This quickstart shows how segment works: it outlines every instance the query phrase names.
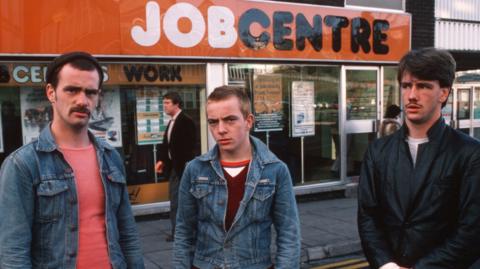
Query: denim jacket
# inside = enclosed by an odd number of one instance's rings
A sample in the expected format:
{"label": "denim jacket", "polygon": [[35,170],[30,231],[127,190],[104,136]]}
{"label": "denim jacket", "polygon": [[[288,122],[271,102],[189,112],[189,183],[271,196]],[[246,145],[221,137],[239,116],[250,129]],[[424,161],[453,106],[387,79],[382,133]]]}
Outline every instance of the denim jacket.
{"label": "denim jacket", "polygon": [[179,204],[174,249],[174,268],[190,269],[192,265],[202,269],[214,268],[249,269],[266,269],[272,265],[271,250],[271,228],[273,223],[276,230],[276,240],[275,269],[292,269],[299,268],[300,260],[300,232],[298,212],[292,185],[292,181],[286,165],[282,162],[258,139],[251,136],[250,140],[253,146],[253,156],[250,164],[245,186],[245,192],[230,230],[225,231],[225,218],[227,207],[228,194],[227,185],[220,163],[217,146],[206,154],[196,158],[188,164],[182,178],[179,193]]}
{"label": "denim jacket", "polygon": [[[13,152],[3,163],[0,172],[0,269],[12,268],[75,268],[78,245],[78,206],[75,181],[73,171],[59,151],[48,125],[41,133],[38,139]],[[95,147],[105,194],[105,210],[108,252],[111,264],[113,269],[128,268],[144,268],[143,259],[135,221],[130,206],[122,160],[118,152],[104,141],[95,138],[89,133],[90,138]]]}

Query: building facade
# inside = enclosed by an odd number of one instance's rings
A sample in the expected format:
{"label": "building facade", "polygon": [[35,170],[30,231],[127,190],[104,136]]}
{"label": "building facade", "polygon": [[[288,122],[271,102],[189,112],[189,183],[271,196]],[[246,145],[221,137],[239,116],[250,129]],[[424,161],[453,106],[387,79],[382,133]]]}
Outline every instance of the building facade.
{"label": "building facade", "polygon": [[401,103],[396,79],[396,65],[403,54],[410,50],[412,16],[406,12],[404,1],[335,0],[302,2],[227,0],[220,1],[168,0],[102,1],[21,0],[0,2],[0,91],[1,117],[0,162],[15,149],[37,137],[41,129],[46,127],[52,115],[44,90],[46,65],[53,57],[66,51],[81,50],[88,51],[99,58],[106,75],[100,105],[92,114],[90,130],[116,147],[124,158],[131,200],[136,214],[148,214],[168,210],[168,178],[154,172],[157,149],[169,119],[163,112],[162,95],[168,91],[177,91],[184,98],[184,110],[194,119],[197,129],[196,154],[202,154],[215,145],[208,132],[205,117],[206,96],[216,87],[222,85],[235,85],[243,88],[253,100],[252,108],[257,120],[251,134],[261,139],[288,165],[298,195],[328,190],[341,190],[357,176],[366,146],[377,137],[377,128],[388,105]]}

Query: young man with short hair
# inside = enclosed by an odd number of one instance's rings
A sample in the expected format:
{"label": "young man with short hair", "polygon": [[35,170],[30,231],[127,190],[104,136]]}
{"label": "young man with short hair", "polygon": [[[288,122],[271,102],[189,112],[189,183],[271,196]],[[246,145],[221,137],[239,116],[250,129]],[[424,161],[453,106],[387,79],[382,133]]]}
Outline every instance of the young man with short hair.
{"label": "young man with short hair", "polygon": [[374,141],[366,152],[360,177],[358,219],[359,231],[364,252],[372,268],[391,269],[405,268],[426,269],[453,268],[458,269],[468,269],[480,255],[480,142],[446,125],[441,115],[441,109],[446,104],[455,76],[455,61],[447,51],[429,48],[408,52],[399,63],[398,77],[404,108],[405,124],[394,134]]}
{"label": "young man with short hair", "polygon": [[[249,135],[254,122],[249,98],[241,89],[223,86],[214,90],[208,97],[206,110],[209,129],[218,144],[206,154],[196,158],[188,164],[181,181],[174,249],[174,267],[188,269],[229,268],[260,269],[277,268],[292,269],[299,268],[300,260],[300,225],[292,182],[288,169],[260,140]],[[273,261],[271,255],[271,235],[272,223],[275,228],[277,250]]]}
{"label": "young man with short hair", "polygon": [[0,268],[144,268],[143,259],[135,222],[131,209],[126,184],[123,162],[117,151],[105,141],[95,138],[88,130],[88,124],[91,112],[97,105],[103,79],[103,71],[96,59],[89,54],[82,52],[72,52],[57,57],[48,67],[47,76],[46,95],[53,108],[53,121],[41,131],[39,138],[15,151],[5,160],[0,171]]}

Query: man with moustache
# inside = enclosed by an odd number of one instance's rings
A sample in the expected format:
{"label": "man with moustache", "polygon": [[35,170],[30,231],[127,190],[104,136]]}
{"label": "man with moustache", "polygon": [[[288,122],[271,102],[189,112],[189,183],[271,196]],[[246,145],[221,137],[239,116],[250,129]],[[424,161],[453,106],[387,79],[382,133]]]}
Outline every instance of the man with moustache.
{"label": "man with moustache", "polygon": [[[179,203],[174,249],[174,269],[209,268],[233,268],[266,269],[275,267],[275,269],[294,269],[300,267],[300,230],[298,213],[290,175],[287,166],[282,162],[259,140],[249,135],[254,121],[248,96],[240,89],[228,86],[224,86],[216,88],[208,97],[206,109],[209,129],[217,144],[214,149],[188,163],[180,184]],[[273,259],[270,252],[272,224],[276,231],[275,242],[277,249]]]}
{"label": "man with moustache", "polygon": [[425,48],[408,52],[400,61],[397,78],[400,85],[404,108],[405,124],[394,134],[378,139],[371,144],[366,152],[360,177],[358,197],[358,226],[364,252],[372,268],[390,269],[397,268],[433,269],[447,268],[465,269],[470,267],[480,255],[480,147],[480,142],[446,125],[441,115],[441,109],[446,104],[455,76],[455,62],[452,56],[446,51],[430,48]]}
{"label": "man with moustache", "polygon": [[25,145],[11,154],[4,162],[0,171],[0,268],[144,268],[143,259],[135,222],[129,202],[122,159],[116,150],[104,141],[96,138],[88,131],[90,112],[96,107],[101,90],[103,79],[103,71],[96,59],[89,54],[82,52],[71,52],[57,57],[48,67],[46,78],[46,95],[53,108],[53,121],[41,131],[38,140]]}

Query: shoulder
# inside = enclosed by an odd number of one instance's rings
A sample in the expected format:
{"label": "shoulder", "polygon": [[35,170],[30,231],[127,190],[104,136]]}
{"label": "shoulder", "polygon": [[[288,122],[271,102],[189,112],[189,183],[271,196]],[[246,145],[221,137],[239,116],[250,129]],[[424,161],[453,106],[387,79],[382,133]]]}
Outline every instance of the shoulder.
{"label": "shoulder", "polygon": [[480,155],[480,142],[479,140],[468,135],[456,129],[450,128],[452,127],[447,126],[447,130],[449,133],[448,140],[441,142],[451,146],[449,147],[457,152],[462,152],[468,154],[473,154]]}

